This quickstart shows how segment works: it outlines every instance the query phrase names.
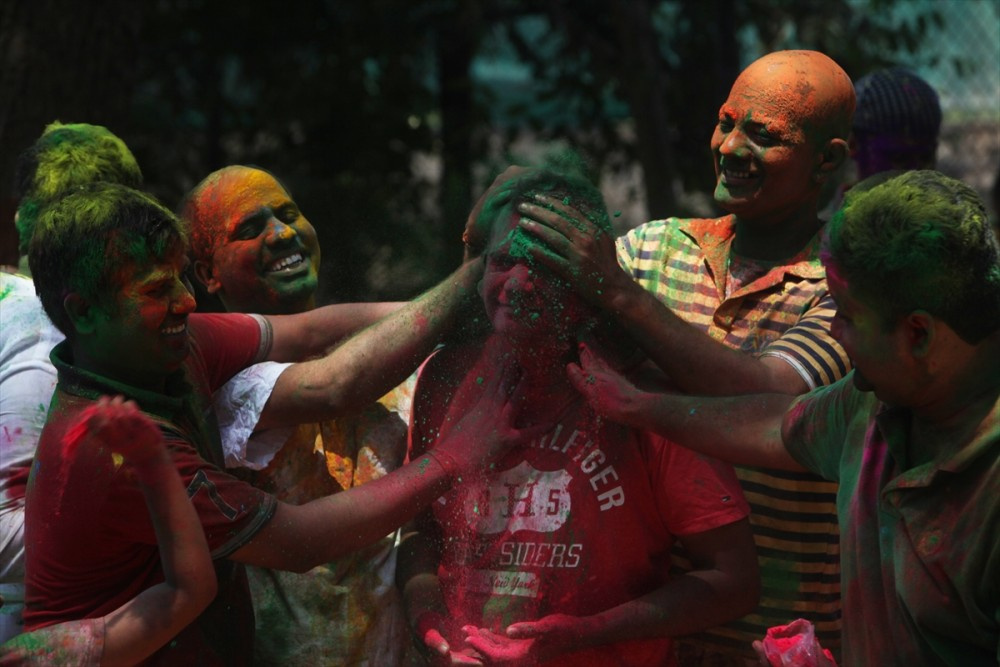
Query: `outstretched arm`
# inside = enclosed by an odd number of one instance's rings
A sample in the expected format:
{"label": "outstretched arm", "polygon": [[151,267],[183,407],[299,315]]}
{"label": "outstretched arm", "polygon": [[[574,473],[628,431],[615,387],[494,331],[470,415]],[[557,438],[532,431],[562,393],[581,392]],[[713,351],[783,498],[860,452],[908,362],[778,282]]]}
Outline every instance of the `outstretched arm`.
{"label": "outstretched arm", "polygon": [[734,464],[800,471],[805,470],[789,453],[784,444],[783,429],[786,414],[794,398],[780,393],[730,397],[699,397],[639,390],[586,346],[581,346],[581,365],[571,364],[566,368],[571,382],[597,412],[615,421],[659,434],[685,447]]}
{"label": "outstretched arm", "polygon": [[299,506],[279,504],[274,515],[253,540],[232,555],[234,560],[274,569],[304,571],[372,543],[410,520],[440,495],[465,472],[475,470],[495,460],[512,446],[535,437],[552,425],[548,423],[520,430],[514,425],[524,400],[520,385],[515,387],[509,374],[497,373],[481,385],[472,377],[461,388],[463,409],[450,411],[442,426],[439,444],[433,451],[418,457],[402,468],[367,484]]}
{"label": "outstretched arm", "polygon": [[[406,306],[406,302],[385,302],[381,303],[359,303],[330,305],[301,314],[280,316],[268,316],[274,330],[274,342],[268,361],[295,362],[325,353],[345,338]],[[480,258],[489,239],[490,227],[495,212],[483,210],[487,203],[494,207],[508,203],[509,198],[503,196],[503,190],[511,187],[514,180],[528,172],[528,168],[517,166],[509,166],[497,176],[476,202],[468,215],[462,235],[463,249],[463,263],[468,264]]]}
{"label": "outstretched arm", "polygon": [[369,303],[354,303],[332,304],[304,312],[290,315],[266,315],[272,326],[273,341],[268,357],[268,361],[297,362],[323,355],[352,335],[402,308],[406,302],[373,302]]}
{"label": "outstretched arm", "polygon": [[[465,264],[439,285],[351,338],[322,358],[293,365],[280,375],[256,426],[263,429],[329,419],[353,412],[377,399],[409,376],[455,322],[461,309],[476,293],[476,285],[482,274],[482,262],[474,261]],[[275,330],[275,342],[278,346],[279,331]]]}
{"label": "outstretched arm", "polygon": [[791,365],[780,359],[771,357],[758,358],[730,348],[706,335],[677,316],[653,294],[634,281],[618,264],[613,237],[595,227],[585,216],[555,198],[538,195],[536,203],[521,203],[518,208],[527,218],[520,223],[524,229],[546,242],[553,251],[532,247],[533,256],[550,269],[570,282],[581,296],[615,316],[647,354],[671,379],[680,389],[692,394],[721,395],[774,392],[796,395],[809,390],[807,383]]}
{"label": "outstretched arm", "polygon": [[509,626],[503,635],[483,629],[467,627],[468,643],[489,659],[489,664],[520,664],[551,659],[567,652],[630,640],[677,636],[694,632],[732,620],[752,611],[759,598],[760,582],[752,534],[747,519],[681,538],[686,551],[691,555],[695,570],[673,579],[658,589],[636,599],[587,617],[576,617],[563,614],[550,615],[537,621],[516,623]]}

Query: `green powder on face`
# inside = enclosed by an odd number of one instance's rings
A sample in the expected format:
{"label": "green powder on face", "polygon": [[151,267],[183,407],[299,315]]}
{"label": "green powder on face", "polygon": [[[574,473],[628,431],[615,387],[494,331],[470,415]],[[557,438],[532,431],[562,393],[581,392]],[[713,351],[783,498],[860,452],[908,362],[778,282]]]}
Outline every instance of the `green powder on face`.
{"label": "green powder on face", "polygon": [[523,230],[519,227],[514,227],[500,243],[498,247],[508,246],[507,254],[513,258],[533,262],[533,257],[530,250],[533,247],[546,248],[545,244],[535,238]]}

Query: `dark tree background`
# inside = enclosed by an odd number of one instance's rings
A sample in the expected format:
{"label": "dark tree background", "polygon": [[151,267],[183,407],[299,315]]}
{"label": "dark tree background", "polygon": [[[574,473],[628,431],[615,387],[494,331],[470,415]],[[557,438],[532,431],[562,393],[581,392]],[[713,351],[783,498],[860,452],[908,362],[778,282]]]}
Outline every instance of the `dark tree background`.
{"label": "dark tree background", "polygon": [[[884,19],[894,0],[869,0],[867,4],[841,0],[296,0],[250,2],[231,0],[4,0],[0,14],[0,220],[11,221],[15,202],[11,190],[15,157],[53,120],[105,124],[131,146],[143,169],[148,188],[170,206],[209,171],[231,163],[257,164],[278,173],[318,230],[323,250],[323,298],[328,299],[408,298],[452,269],[460,259],[460,233],[468,209],[518,140],[563,140],[585,154],[606,174],[640,165],[647,209],[653,216],[684,213],[678,192],[709,191],[713,182],[706,146],[717,109],[745,61],[748,34],[761,52],[781,48],[815,48],[830,54],[854,77],[888,61],[885,53],[914,53],[942,21],[933,9],[904,24]],[[518,63],[531,72],[529,83],[507,88],[474,75],[476,60]],[[16,262],[13,225],[3,222],[3,263]]]}

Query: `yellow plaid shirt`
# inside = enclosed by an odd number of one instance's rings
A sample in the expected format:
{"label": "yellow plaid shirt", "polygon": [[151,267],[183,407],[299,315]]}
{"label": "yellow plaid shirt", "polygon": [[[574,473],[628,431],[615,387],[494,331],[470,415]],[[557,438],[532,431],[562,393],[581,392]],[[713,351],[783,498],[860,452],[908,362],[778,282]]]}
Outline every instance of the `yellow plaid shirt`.
{"label": "yellow plaid shirt", "polygon": [[[850,363],[842,347],[829,336],[829,323],[836,312],[819,258],[818,234],[799,254],[726,294],[734,227],[732,215],[716,219],[670,219],[651,222],[634,229],[618,240],[618,259],[623,269],[681,318],[727,346],[757,356],[779,357],[791,365],[811,387],[829,384],[846,374]],[[760,608],[744,618],[701,634],[692,641],[708,651],[753,658],[752,641],[763,637],[767,628],[802,616],[814,622],[821,645],[838,653],[840,639],[839,548],[835,501],[836,485],[814,475],[736,466],[736,470],[749,503],[763,582]]]}

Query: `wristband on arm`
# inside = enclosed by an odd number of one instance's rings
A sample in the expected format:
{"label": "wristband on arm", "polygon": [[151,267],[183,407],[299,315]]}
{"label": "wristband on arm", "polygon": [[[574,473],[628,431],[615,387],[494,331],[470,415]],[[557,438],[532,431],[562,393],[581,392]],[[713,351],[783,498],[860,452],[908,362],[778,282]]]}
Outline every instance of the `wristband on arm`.
{"label": "wristband on arm", "polygon": [[429,450],[423,455],[437,462],[439,466],[443,469],[450,482],[460,481],[460,467],[457,461],[449,453],[438,450]]}

